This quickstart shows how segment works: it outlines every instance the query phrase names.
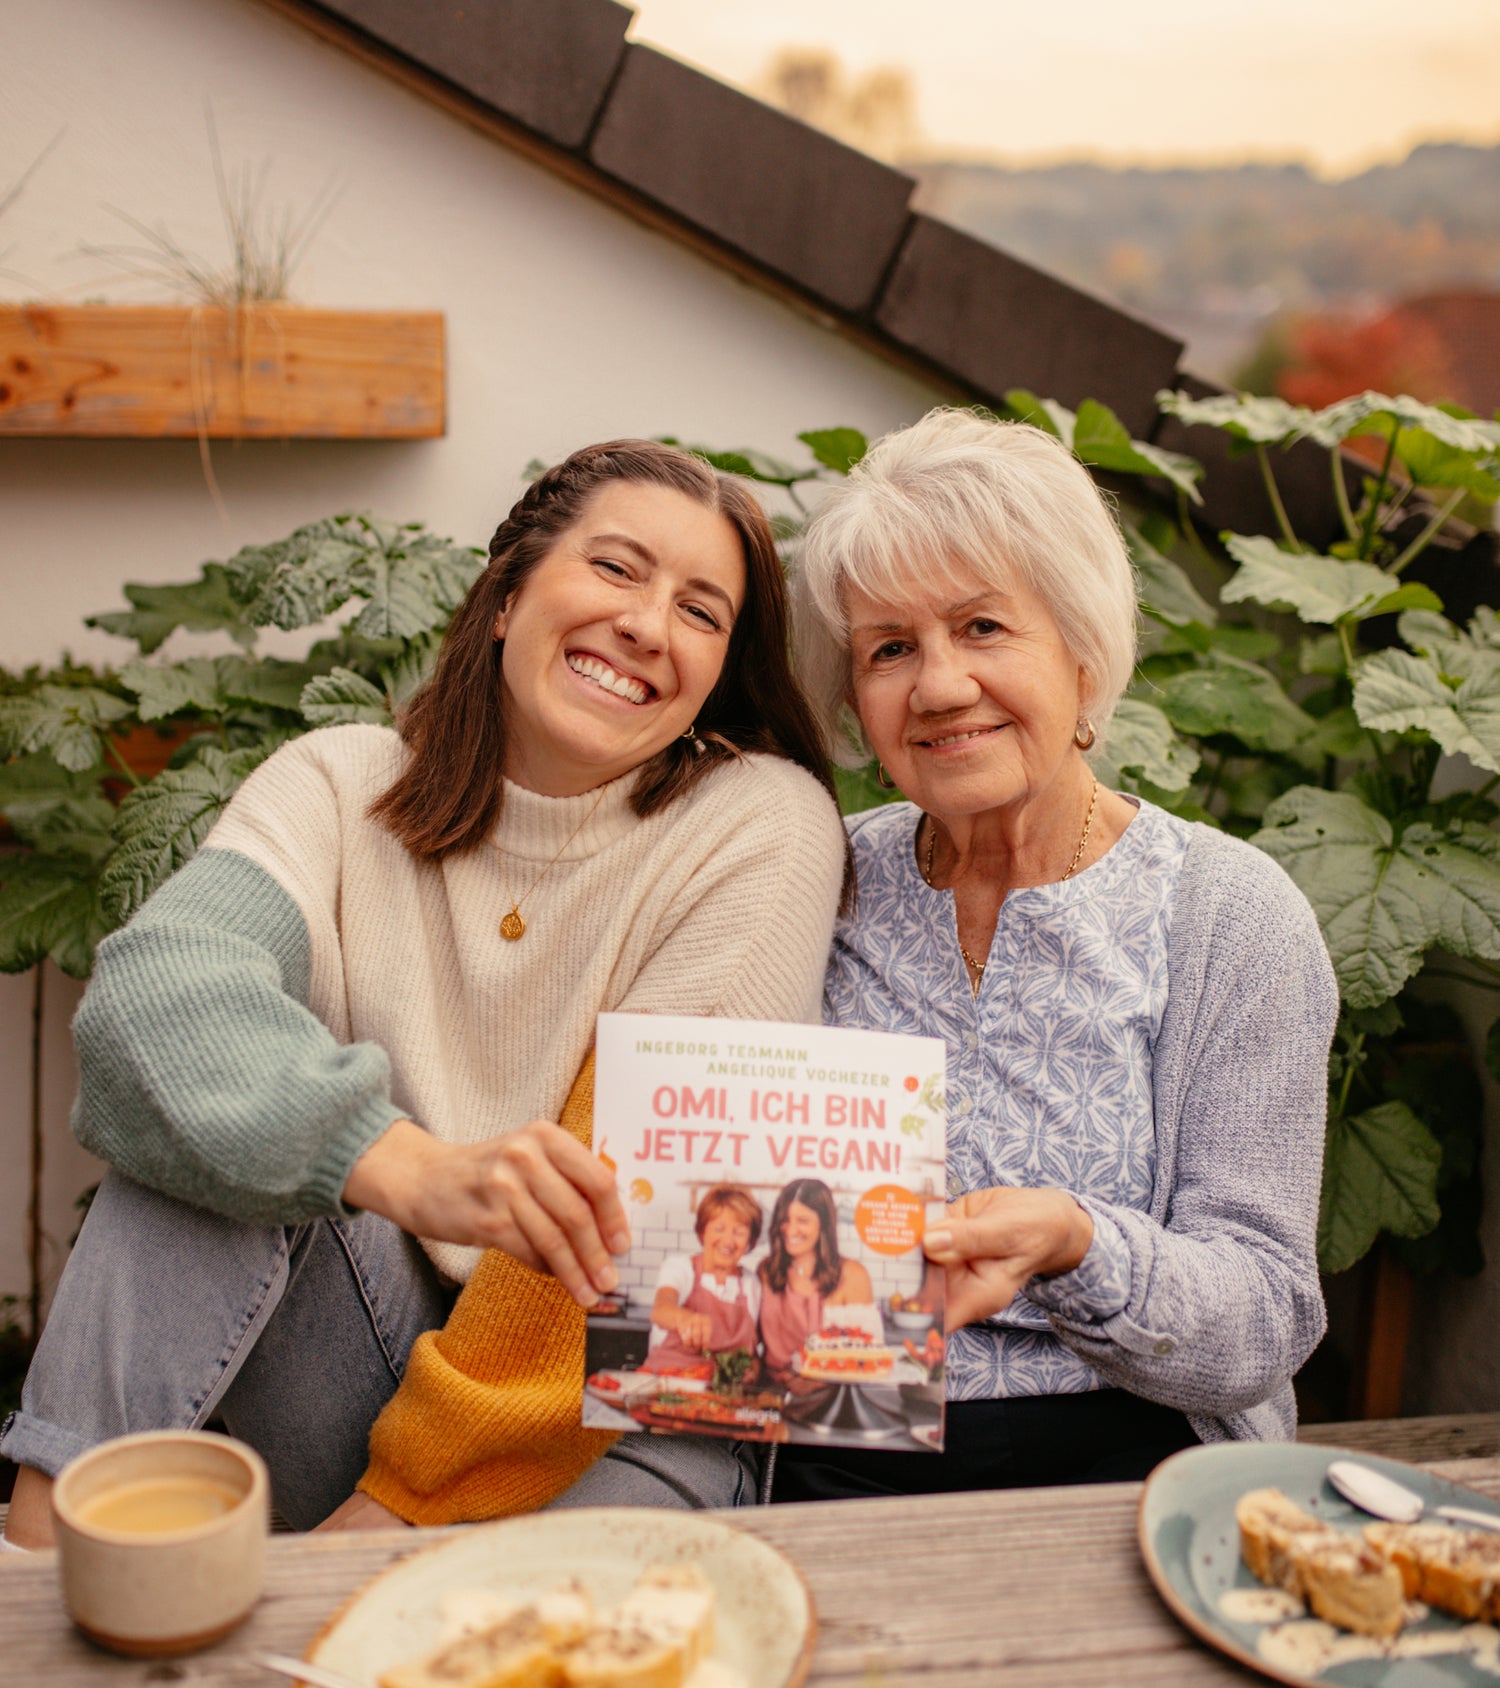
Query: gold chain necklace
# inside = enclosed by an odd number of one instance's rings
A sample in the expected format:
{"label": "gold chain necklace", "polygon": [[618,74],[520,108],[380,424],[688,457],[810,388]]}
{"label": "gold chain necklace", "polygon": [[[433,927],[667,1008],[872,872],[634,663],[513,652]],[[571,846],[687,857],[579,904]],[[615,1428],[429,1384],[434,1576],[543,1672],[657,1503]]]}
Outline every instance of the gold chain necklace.
{"label": "gold chain necklace", "polygon": [[[1081,861],[1089,839],[1096,806],[1099,787],[1096,779],[1092,783],[1091,796],[1081,837],[1070,864],[1059,883],[1064,882],[1072,876]],[[929,837],[923,874],[924,880],[931,889],[936,837],[936,826],[928,816]],[[976,993],[987,964],[972,957],[960,938],[959,943],[960,953],[970,970],[980,977],[975,986]]]}
{"label": "gold chain necklace", "polygon": [[528,928],[520,913],[520,906],[530,897],[598,809],[608,789],[607,784],[583,818],[520,899],[515,899],[505,870],[503,854],[497,841],[492,840],[501,872],[507,897],[513,898],[511,909],[502,918],[499,924],[500,935],[511,942],[519,941]]}

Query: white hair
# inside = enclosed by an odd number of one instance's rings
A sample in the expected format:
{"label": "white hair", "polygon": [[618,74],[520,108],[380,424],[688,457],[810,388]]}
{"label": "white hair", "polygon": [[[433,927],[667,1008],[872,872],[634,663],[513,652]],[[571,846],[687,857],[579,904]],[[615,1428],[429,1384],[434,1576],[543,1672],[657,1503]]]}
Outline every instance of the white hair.
{"label": "white hair", "polygon": [[1082,669],[1082,708],[1102,744],[1107,723],[1132,676],[1136,656],[1137,594],[1130,558],[1111,506],[1086,470],[1056,437],[1028,424],[999,421],[968,411],[939,407],[914,424],[878,439],[843,484],[831,488],[805,533],[793,582],[798,667],[826,745],[837,761],[856,766],[871,754],[849,704],[852,691],[846,594],[850,587],[882,603],[904,604],[936,583],[967,575],[1002,591],[1020,582],[1037,594],[1052,616],[1068,651]]}

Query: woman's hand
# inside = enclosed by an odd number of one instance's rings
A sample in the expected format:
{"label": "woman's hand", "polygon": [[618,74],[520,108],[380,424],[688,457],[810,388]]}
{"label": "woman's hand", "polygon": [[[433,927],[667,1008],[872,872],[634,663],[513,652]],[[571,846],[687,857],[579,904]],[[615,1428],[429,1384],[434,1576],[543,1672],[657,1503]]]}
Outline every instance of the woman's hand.
{"label": "woman's hand", "polygon": [[688,1350],[707,1350],[712,1334],[712,1321],[709,1315],[692,1311],[681,1306],[677,1290],[669,1286],[664,1286],[657,1291],[652,1308],[652,1322],[668,1332],[675,1333],[681,1345]]}
{"label": "woman's hand", "polygon": [[992,1187],[965,1195],[948,1205],[943,1222],[925,1234],[924,1250],[928,1258],[945,1269],[945,1326],[950,1331],[1005,1309],[1032,1275],[1052,1276],[1078,1267],[1093,1240],[1093,1222],[1071,1194],[1059,1189]]}
{"label": "woman's hand", "polygon": [[560,1126],[540,1119],[515,1132],[472,1144],[444,1144],[408,1120],[397,1120],[354,1165],[342,1193],[349,1204],[383,1214],[411,1234],[457,1244],[500,1249],[531,1267],[551,1272],[583,1307],[617,1288],[618,1275],[609,1255],[629,1250],[629,1227],[609,1168]]}
{"label": "woman's hand", "polygon": [[316,1527],[316,1531],[346,1531],[388,1529],[410,1527],[405,1520],[362,1491],[357,1491]]}
{"label": "woman's hand", "polygon": [[675,1324],[676,1333],[681,1346],[691,1351],[707,1351],[711,1339],[712,1323],[710,1315],[682,1309],[678,1312]]}

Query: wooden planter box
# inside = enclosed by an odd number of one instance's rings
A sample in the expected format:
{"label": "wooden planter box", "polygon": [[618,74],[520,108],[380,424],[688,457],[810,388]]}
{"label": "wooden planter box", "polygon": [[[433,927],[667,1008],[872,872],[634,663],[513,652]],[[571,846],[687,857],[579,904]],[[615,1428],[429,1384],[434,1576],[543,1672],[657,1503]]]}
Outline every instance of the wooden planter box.
{"label": "wooden planter box", "polygon": [[436,437],[444,432],[444,322],[441,313],[334,311],[281,304],[216,307],[0,305],[0,436],[391,439]]}

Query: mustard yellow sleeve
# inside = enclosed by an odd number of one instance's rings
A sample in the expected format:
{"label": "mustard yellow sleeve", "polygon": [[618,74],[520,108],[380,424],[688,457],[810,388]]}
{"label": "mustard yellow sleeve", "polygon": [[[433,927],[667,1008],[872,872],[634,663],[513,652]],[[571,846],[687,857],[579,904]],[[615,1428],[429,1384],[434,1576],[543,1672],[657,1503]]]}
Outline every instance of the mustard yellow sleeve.
{"label": "mustard yellow sleeve", "polygon": [[[404,1379],[371,1430],[369,1467],[357,1487],[412,1524],[433,1525],[500,1517],[536,1510],[564,1491],[615,1441],[616,1434],[582,1427],[585,1319],[583,1311],[555,1280],[498,1251],[487,1251],[455,1305],[444,1329],[423,1334],[412,1349]],[[594,1058],[591,1053],[568,1098],[559,1122],[587,1147],[592,1137]]]}

